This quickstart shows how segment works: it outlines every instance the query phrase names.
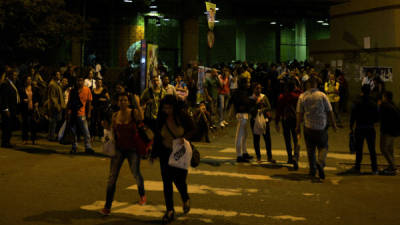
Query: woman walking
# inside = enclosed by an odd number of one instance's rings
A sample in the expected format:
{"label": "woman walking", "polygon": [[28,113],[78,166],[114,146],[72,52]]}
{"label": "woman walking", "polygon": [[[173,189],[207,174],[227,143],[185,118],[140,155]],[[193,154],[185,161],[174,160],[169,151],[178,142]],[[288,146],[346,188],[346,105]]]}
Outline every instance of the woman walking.
{"label": "woman walking", "polygon": [[[104,208],[99,212],[104,215],[109,215],[111,211],[112,202],[114,198],[117,180],[120,170],[125,158],[128,160],[129,166],[132,173],[136,180],[140,197],[139,204],[143,206],[146,202],[146,199],[144,187],[144,181],[140,169],[140,157],[137,153],[135,144],[132,140],[137,131],[136,123],[143,120],[143,112],[137,103],[138,109],[130,109],[129,106],[130,105],[128,95],[124,93],[119,95],[118,101],[120,110],[113,114],[111,128],[114,131],[116,147],[115,156],[111,157],[110,170],[107,187],[106,202]],[[135,96],[135,101],[139,101],[138,96]]]}
{"label": "woman walking", "polygon": [[172,149],[174,139],[180,139],[183,143],[183,138],[190,140],[194,133],[193,124],[191,119],[188,114],[179,108],[177,99],[171,95],[167,95],[161,102],[157,126],[154,146],[152,154],[152,160],[156,157],[160,157],[160,165],[163,184],[163,188],[166,207],[166,212],[162,219],[163,224],[167,224],[173,220],[175,215],[173,199],[173,184],[174,182],[181,196],[183,203],[183,211],[185,214],[189,212],[190,208],[189,196],[188,194],[186,181],[188,172],[187,170],[169,166],[168,162]]}

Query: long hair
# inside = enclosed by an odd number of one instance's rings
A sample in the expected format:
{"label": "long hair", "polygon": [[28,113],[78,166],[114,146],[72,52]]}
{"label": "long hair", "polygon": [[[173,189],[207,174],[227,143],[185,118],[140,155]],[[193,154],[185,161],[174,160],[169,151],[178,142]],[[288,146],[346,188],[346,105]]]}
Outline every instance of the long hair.
{"label": "long hair", "polygon": [[176,97],[172,95],[166,95],[161,101],[159,108],[158,116],[157,118],[160,130],[165,123],[168,115],[163,112],[163,109],[164,105],[168,105],[172,106],[173,110],[173,116],[174,120],[177,125],[181,125],[181,120],[180,120],[183,113],[182,111],[183,111],[179,106],[178,101]]}

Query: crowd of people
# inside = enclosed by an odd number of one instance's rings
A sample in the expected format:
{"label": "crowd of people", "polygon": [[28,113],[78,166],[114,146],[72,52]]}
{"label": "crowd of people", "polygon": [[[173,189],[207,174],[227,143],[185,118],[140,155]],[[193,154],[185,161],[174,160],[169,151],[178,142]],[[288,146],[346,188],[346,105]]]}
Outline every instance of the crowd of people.
{"label": "crowd of people", "polygon": [[[148,87],[140,91],[139,67],[130,65],[121,75],[113,89],[109,89],[103,85],[103,80],[108,78],[95,68],[80,68],[68,64],[52,70],[39,65],[32,65],[28,67],[6,66],[2,69],[0,106],[2,123],[2,148],[12,148],[10,141],[17,122],[22,119],[22,144],[37,144],[37,133],[40,127],[47,132],[49,141],[58,141],[59,129],[67,122],[74,136],[71,148],[71,155],[78,151],[79,138],[83,136],[85,153],[93,154],[92,144],[97,137],[102,137],[104,129],[114,130],[117,152],[111,159],[110,174],[107,187],[106,203],[101,213],[105,215],[110,214],[117,178],[124,159],[127,158],[132,172],[137,182],[140,199],[139,204],[146,204],[146,199],[143,178],[140,172],[140,157],[135,151],[136,146],[131,137],[137,130],[138,122],[143,121],[155,134],[154,143],[152,148],[151,159],[159,157],[167,211],[162,220],[168,224],[174,217],[172,182],[176,185],[182,197],[184,213],[190,212],[190,205],[186,182],[187,170],[171,167],[168,162],[173,140],[184,137],[188,140],[210,142],[209,132],[225,127],[236,122],[236,134],[235,143],[238,163],[248,162],[254,158],[247,150],[248,126],[253,134],[253,141],[257,163],[261,162],[260,141],[262,136],[265,143],[268,162],[275,163],[273,156],[270,125],[274,124],[278,132],[282,130],[287,152],[287,162],[293,165],[294,170],[298,169],[300,150],[299,140],[302,128],[307,151],[309,166],[309,175],[313,178],[325,179],[324,167],[328,149],[328,127],[335,129],[344,127],[340,114],[347,111],[349,89],[343,72],[339,70],[332,71],[327,64],[321,71],[317,71],[310,63],[294,61],[290,63],[270,64],[250,64],[246,62],[238,62],[216,65],[206,71],[204,80],[199,81],[199,69],[197,63],[192,63],[182,70],[171,76],[165,67],[160,67],[157,74],[153,74]],[[396,166],[393,153],[393,145],[395,137],[399,136],[400,122],[399,110],[393,102],[393,94],[385,89],[382,81],[368,70],[367,76],[362,82],[361,94],[353,103],[350,112],[350,130],[354,133],[356,146],[356,162],[354,167],[347,172],[360,173],[364,139],[367,140],[371,158],[372,174],[379,174],[375,146],[376,133],[374,123],[381,122],[381,150],[390,167],[379,172],[388,175],[396,175]]]}

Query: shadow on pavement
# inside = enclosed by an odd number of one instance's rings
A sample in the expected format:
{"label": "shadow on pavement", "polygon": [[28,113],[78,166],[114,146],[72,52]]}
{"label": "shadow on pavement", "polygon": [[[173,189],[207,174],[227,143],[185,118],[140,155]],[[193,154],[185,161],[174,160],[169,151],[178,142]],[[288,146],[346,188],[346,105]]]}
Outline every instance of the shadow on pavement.
{"label": "shadow on pavement", "polygon": [[372,172],[367,172],[355,173],[347,171],[342,171],[344,172],[340,172],[335,175],[340,176],[360,176],[373,175]]}
{"label": "shadow on pavement", "polygon": [[47,149],[48,146],[35,147],[29,146],[25,146],[23,147],[19,146],[14,148],[13,149],[13,150],[25,152],[31,154],[41,154],[45,155],[54,154],[66,155],[73,156],[88,156],[99,157],[103,158],[104,157],[108,157],[108,156],[101,153],[96,152],[92,154],[86,153],[83,151],[79,152],[79,151],[73,154],[70,154],[70,150],[64,151],[58,151],[51,149]]}
{"label": "shadow on pavement", "polygon": [[[125,215],[117,213],[109,216],[101,216],[98,212],[94,211],[78,210],[74,210],[70,211],[50,211],[44,212],[40,214],[27,217],[23,218],[23,221],[27,222],[31,222],[41,224],[45,223],[52,224],[85,224],[108,225],[114,225],[118,224],[123,225],[132,225],[161,224],[161,218],[156,218],[156,219],[144,216],[143,215],[143,219]],[[177,215],[174,220],[172,224],[197,224],[201,225],[206,224],[211,224],[208,222],[202,221],[196,216],[192,217],[189,213],[189,216],[183,216],[186,218],[178,219],[183,215]],[[218,221],[213,221],[214,224],[227,224],[234,225],[233,223],[225,221],[220,220]]]}
{"label": "shadow on pavement", "polygon": [[[91,220],[96,219],[99,221],[94,224],[110,225],[113,224],[145,224],[161,224],[161,220],[140,220],[129,216],[125,216],[122,214],[113,214],[107,217],[101,215],[97,212],[93,211],[77,210],[71,211],[50,211],[44,212],[38,215],[31,216],[23,218],[24,221],[31,222],[45,222],[51,224],[72,224],[77,223],[82,224],[81,222],[77,222],[77,220]],[[86,223],[89,224],[93,224],[93,220],[92,223]]]}
{"label": "shadow on pavement", "polygon": [[208,165],[218,167],[216,166],[221,166],[221,164],[225,164],[230,163],[228,164],[234,165],[236,164],[236,160],[232,159],[221,160],[217,159],[209,159],[205,158],[207,159],[201,159],[200,162]]}
{"label": "shadow on pavement", "polygon": [[280,164],[260,164],[256,165],[258,164],[253,164],[253,166],[261,167],[269,169],[280,169],[284,167],[289,168],[288,166]]}
{"label": "shadow on pavement", "polygon": [[271,178],[284,179],[284,180],[299,181],[303,181],[312,180],[310,176],[308,174],[298,173],[292,173],[288,174],[280,174],[272,175]]}

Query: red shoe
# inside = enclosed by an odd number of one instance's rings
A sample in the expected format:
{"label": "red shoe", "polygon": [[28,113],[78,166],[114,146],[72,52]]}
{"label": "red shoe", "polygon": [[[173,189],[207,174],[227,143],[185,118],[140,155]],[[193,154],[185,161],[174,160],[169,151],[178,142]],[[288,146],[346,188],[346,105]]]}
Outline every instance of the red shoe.
{"label": "red shoe", "polygon": [[100,210],[99,213],[103,215],[103,216],[107,216],[110,215],[111,211],[112,210],[104,208]]}
{"label": "red shoe", "polygon": [[147,201],[147,199],[145,195],[143,196],[141,196],[139,202],[138,201],[139,205],[145,205]]}

